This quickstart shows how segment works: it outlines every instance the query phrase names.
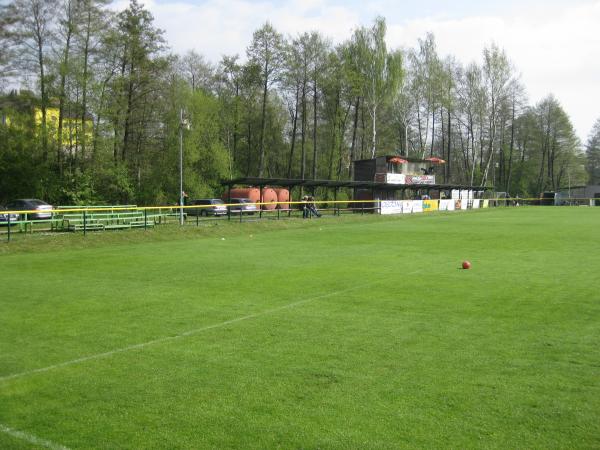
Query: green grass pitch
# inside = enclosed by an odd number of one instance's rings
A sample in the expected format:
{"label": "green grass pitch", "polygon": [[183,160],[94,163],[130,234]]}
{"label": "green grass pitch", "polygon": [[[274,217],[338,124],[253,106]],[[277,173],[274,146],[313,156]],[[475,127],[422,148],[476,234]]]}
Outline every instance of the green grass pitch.
{"label": "green grass pitch", "polygon": [[[155,230],[15,237],[15,242],[0,245],[0,448],[198,449],[203,448],[297,448],[301,449],[444,448],[600,448],[600,208],[534,207],[393,217],[351,216],[310,220],[287,220],[199,227],[159,227]],[[471,270],[459,269],[464,258],[474,263]]]}

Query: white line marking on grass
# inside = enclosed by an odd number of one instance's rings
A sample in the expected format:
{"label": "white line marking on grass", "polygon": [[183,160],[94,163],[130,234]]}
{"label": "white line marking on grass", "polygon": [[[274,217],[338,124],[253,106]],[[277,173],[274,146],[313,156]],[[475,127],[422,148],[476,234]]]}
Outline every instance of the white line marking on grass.
{"label": "white line marking on grass", "polygon": [[[108,357],[116,354],[138,349],[191,336],[202,332],[222,327],[287,309],[292,308],[310,302],[330,297],[384,281],[386,280],[377,280],[348,288],[294,302],[278,307],[251,314],[200,328],[183,332],[174,336],[159,338],[142,343],[132,345],[110,351],[82,357],[41,368],[35,369],[0,377],[0,383],[30,375],[44,372],[92,360]],[[421,271],[417,270],[404,275],[413,275]]]}
{"label": "white line marking on grass", "polygon": [[0,432],[4,433],[13,437],[21,440],[26,441],[32,444],[53,450],[69,450],[68,448],[50,441],[39,438],[31,434],[21,431],[13,429],[5,425],[0,423]]}

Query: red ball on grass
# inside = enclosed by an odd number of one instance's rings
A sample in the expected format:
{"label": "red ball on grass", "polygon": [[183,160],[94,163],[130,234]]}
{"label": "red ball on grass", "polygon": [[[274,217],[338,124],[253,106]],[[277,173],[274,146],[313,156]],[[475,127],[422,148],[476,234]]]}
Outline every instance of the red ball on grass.
{"label": "red ball on grass", "polygon": [[462,262],[462,268],[465,269],[469,269],[471,268],[471,264],[470,261],[466,260]]}

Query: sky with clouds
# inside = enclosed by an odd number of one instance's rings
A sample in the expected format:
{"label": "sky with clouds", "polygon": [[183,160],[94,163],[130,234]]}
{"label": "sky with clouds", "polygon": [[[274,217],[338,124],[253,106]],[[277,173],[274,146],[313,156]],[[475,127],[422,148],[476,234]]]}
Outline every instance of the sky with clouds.
{"label": "sky with clouds", "polygon": [[[474,61],[481,63],[483,48],[493,42],[504,49],[519,73],[527,89],[530,104],[534,104],[551,93],[557,98],[571,118],[579,137],[585,142],[594,123],[600,116],[600,0],[506,0],[500,1],[456,0],[452,2],[437,0],[404,1],[382,0],[306,0],[299,2],[288,0],[139,0],[154,16],[156,26],[164,30],[171,49],[179,54],[192,49],[216,64],[223,55],[244,54],[253,32],[266,21],[270,21],[279,32],[291,35],[316,29],[336,43],[346,40],[357,26],[370,25],[378,15],[385,17],[388,25],[387,43],[389,48],[414,48],[427,32],[434,32],[440,56],[452,55],[465,64]],[[115,2],[113,6],[120,9],[128,3],[123,0]]]}

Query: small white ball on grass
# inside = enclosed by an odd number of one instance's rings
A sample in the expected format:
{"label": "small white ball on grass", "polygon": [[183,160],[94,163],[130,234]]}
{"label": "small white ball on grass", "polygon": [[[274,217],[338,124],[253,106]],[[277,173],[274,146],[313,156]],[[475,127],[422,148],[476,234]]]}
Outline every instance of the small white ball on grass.
{"label": "small white ball on grass", "polygon": [[224,236],[223,238],[222,236],[221,240],[225,240]]}

